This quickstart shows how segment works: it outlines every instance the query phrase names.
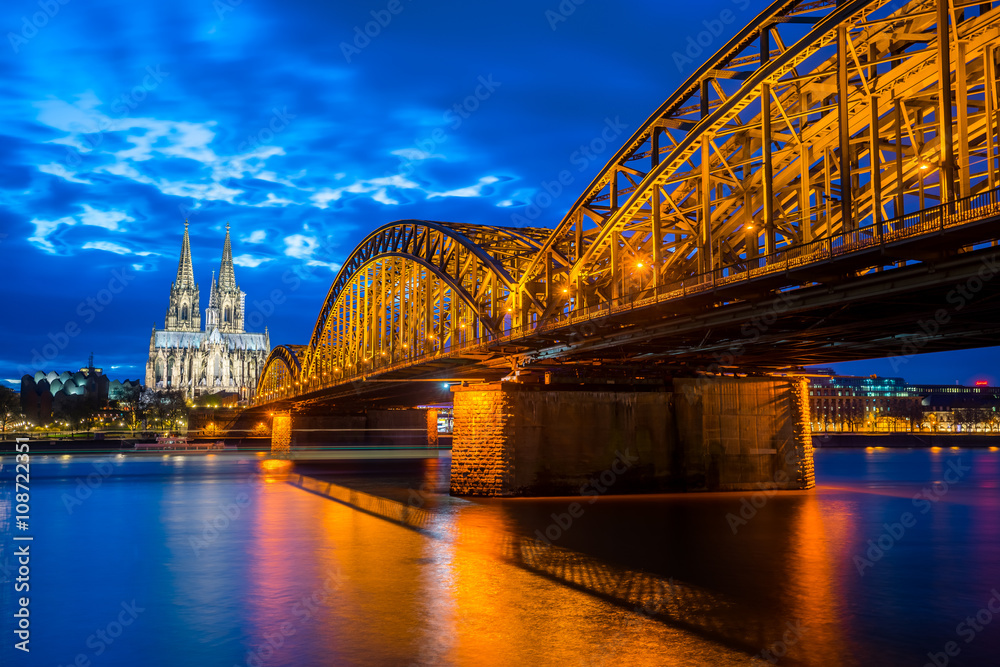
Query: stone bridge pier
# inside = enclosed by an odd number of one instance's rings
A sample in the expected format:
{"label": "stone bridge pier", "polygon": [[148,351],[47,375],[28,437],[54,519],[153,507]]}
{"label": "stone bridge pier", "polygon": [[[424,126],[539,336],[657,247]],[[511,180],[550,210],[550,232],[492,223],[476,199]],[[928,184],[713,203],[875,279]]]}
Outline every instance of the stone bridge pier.
{"label": "stone bridge pier", "polygon": [[319,410],[305,412],[275,411],[272,417],[271,443],[272,453],[279,454],[291,452],[292,446],[358,445],[400,447],[438,447],[437,412],[431,409],[369,409],[350,412],[331,412]]}
{"label": "stone bridge pier", "polygon": [[807,381],[803,378],[754,378],[708,377],[674,380],[661,385],[581,385],[496,383],[454,388],[454,425],[450,493],[469,496],[586,495],[687,491],[729,491],[769,489],[807,489],[814,486],[813,453],[809,425]]}

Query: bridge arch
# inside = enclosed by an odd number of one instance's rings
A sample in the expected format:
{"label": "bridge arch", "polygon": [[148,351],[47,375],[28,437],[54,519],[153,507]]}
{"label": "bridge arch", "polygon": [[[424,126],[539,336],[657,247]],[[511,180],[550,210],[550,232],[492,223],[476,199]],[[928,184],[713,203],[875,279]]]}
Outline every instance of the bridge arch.
{"label": "bridge arch", "polygon": [[267,401],[278,400],[298,393],[298,386],[301,376],[301,365],[298,356],[303,346],[278,345],[270,352],[265,362],[255,393],[255,398],[260,401]]}
{"label": "bridge arch", "polygon": [[[492,340],[509,330],[524,305],[518,295],[516,276],[522,267],[540,248],[541,241],[549,230],[519,229],[418,220],[402,220],[379,227],[362,241],[343,264],[324,301],[302,360],[304,380],[321,382],[444,351],[473,340]],[[522,301],[538,309],[539,300],[530,298]]]}

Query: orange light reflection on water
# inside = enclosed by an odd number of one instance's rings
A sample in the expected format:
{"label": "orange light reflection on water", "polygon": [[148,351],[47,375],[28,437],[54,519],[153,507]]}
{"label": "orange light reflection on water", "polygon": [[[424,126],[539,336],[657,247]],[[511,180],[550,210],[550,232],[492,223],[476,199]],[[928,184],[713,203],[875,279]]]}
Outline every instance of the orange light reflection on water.
{"label": "orange light reflection on water", "polygon": [[[583,554],[551,547],[512,533],[500,506],[453,500],[431,517],[418,505],[386,499],[317,479],[292,475],[290,481],[313,493],[284,486],[318,504],[311,512],[324,534],[316,538],[315,553],[335,552],[342,580],[335,609],[328,609],[322,627],[336,628],[336,637],[328,638],[327,655],[347,663],[365,662],[365,648],[377,644],[386,664],[465,664],[488,665],[531,664],[669,664],[669,656],[694,653],[711,665],[744,665],[748,656],[636,613],[643,594],[668,594],[646,574],[611,568]],[[302,549],[297,568],[305,568],[314,551]],[[625,595],[620,604],[608,602],[607,595]]]}
{"label": "orange light reflection on water", "polygon": [[[823,655],[840,664],[850,664],[852,660],[842,635],[843,582],[847,577],[856,576],[849,551],[851,540],[847,538],[855,531],[850,510],[816,497],[819,490],[810,493],[805,497],[794,520],[795,530],[789,553],[790,569],[788,579],[793,582],[795,618],[786,619],[794,624],[801,619],[802,634],[790,651],[790,655],[803,659],[808,656]],[[787,627],[775,629],[776,634],[770,641],[781,641]]]}

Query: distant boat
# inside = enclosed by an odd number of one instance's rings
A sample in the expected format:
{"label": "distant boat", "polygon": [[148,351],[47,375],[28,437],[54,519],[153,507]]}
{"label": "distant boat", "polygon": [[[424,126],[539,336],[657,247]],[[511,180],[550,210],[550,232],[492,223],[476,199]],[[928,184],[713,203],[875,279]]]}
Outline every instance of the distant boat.
{"label": "distant boat", "polygon": [[205,451],[231,449],[235,449],[235,447],[227,447],[224,441],[208,442],[192,442],[185,436],[166,435],[157,437],[156,442],[148,443],[136,443],[134,446],[135,451]]}

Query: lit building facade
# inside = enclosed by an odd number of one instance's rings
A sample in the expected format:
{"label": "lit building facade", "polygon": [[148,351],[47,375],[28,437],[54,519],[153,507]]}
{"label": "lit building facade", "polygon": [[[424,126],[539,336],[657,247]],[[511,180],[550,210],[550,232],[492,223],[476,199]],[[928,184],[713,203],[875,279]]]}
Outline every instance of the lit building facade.
{"label": "lit building facade", "polygon": [[146,385],[158,391],[179,390],[190,400],[204,395],[224,392],[238,395],[241,400],[250,400],[270,349],[268,333],[245,332],[245,295],[236,283],[229,228],[227,222],[223,253],[218,278],[213,273],[208,306],[201,318],[199,285],[194,281],[188,226],[186,221],[176,279],[171,287],[164,329],[153,329],[146,368]]}
{"label": "lit building facade", "polygon": [[832,374],[810,378],[810,404],[813,431],[917,431],[950,432],[993,431],[1000,430],[1000,388],[986,386],[932,385],[912,384],[901,378],[839,376]]}

